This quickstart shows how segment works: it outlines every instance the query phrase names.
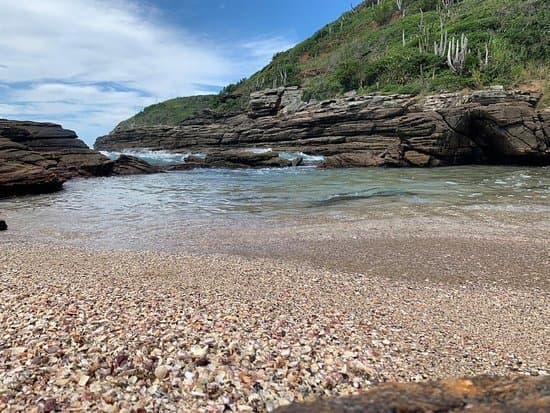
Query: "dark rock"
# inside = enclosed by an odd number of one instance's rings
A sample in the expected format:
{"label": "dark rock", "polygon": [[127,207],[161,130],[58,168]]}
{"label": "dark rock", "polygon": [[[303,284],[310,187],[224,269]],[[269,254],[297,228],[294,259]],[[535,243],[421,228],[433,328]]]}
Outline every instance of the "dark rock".
{"label": "dark rock", "polygon": [[206,168],[205,159],[200,157],[190,156],[185,159],[185,163],[181,163],[168,165],[162,168],[164,171],[168,171],[189,170],[199,168]]}
{"label": "dark rock", "polygon": [[512,106],[505,103],[496,103],[488,106],[475,107],[470,112],[471,127],[477,131],[477,143],[482,147],[492,149],[486,151],[490,160],[496,163],[504,163],[508,161],[515,163],[544,163],[550,152],[550,142],[544,134],[543,124],[528,103],[520,103]]}
{"label": "dark rock", "polygon": [[431,157],[430,155],[413,150],[409,150],[404,153],[403,158],[410,164],[414,166],[420,166],[418,167],[426,166],[430,165]]}
{"label": "dark rock", "polygon": [[59,125],[54,124],[0,119],[0,138],[5,138],[20,145],[24,148],[37,154],[46,160],[48,170],[54,173],[64,180],[79,176],[107,176],[110,172],[110,160],[100,153],[87,147],[85,143],[79,139],[74,131],[64,129]]}
{"label": "dark rock", "polygon": [[[242,151],[248,148],[272,148],[274,152],[297,151],[312,155],[327,156],[325,167],[379,166],[429,166],[477,163],[524,164],[550,164],[550,111],[537,112],[535,108],[539,95],[496,89],[492,89],[466,94],[455,93],[430,96],[421,99],[410,95],[372,96],[351,95],[318,103],[301,103],[301,91],[296,88],[279,88],[251,94],[250,107],[246,113],[228,116],[199,116],[174,127],[166,126],[141,127],[133,129],[116,129],[112,134],[98,139],[95,144],[96,149],[117,150],[140,148],[174,150],[185,152],[221,153],[229,150]],[[197,162],[197,166],[204,166],[205,162]]]}
{"label": "dark rock", "polygon": [[147,174],[158,173],[160,168],[151,165],[145,161],[135,157],[126,155],[121,155],[113,164],[112,171],[112,175],[126,175]]}
{"label": "dark rock", "polygon": [[48,413],[54,411],[56,408],[57,402],[55,398],[52,398],[45,400],[41,403],[39,405],[44,413]]}
{"label": "dark rock", "polygon": [[291,165],[292,167],[296,167],[301,166],[304,162],[304,158],[301,156],[298,157],[291,160]]}
{"label": "dark rock", "polygon": [[59,125],[54,124],[0,119],[0,197],[16,195],[53,192],[61,189],[65,180],[77,177],[109,176],[114,174],[147,173],[152,172],[152,167],[144,162],[128,159],[115,162],[98,152],[87,147],[85,143],[78,139],[76,134],[72,131],[64,129]]}
{"label": "dark rock", "polygon": [[264,168],[271,167],[278,168],[294,166],[301,164],[302,158],[297,159],[293,161],[279,157],[279,153],[271,151],[257,153],[257,152],[237,150],[227,150],[229,151],[213,152],[209,153],[203,158],[192,156],[188,157],[184,164],[172,165],[166,168],[168,170],[186,170],[196,168],[226,168],[230,169],[239,168]]}
{"label": "dark rock", "polygon": [[204,160],[206,165],[210,167],[239,168],[281,167],[287,167],[292,165],[291,161],[279,157],[279,153],[273,151],[257,153],[248,151],[243,151],[235,150],[233,151],[227,151],[208,154]]}
{"label": "dark rock", "polygon": [[60,190],[64,181],[77,176],[105,176],[109,174],[113,164],[109,159],[98,152],[90,149],[79,139],[73,131],[67,130],[56,124],[19,121],[0,119],[0,196],[18,195],[36,193],[45,193]]}
{"label": "dark rock", "polygon": [[0,220],[0,231],[6,231],[8,228],[7,224],[4,220]]}
{"label": "dark rock", "polygon": [[452,412],[533,413],[550,411],[550,376],[505,378],[481,376],[477,378],[444,380],[428,383],[413,383],[401,384],[393,383],[380,385],[362,395],[331,400],[322,400],[307,404],[296,404],[276,409],[275,413],[358,413],[433,412]]}
{"label": "dark rock", "polygon": [[54,167],[55,163],[45,158],[38,153],[29,150],[20,144],[11,141],[5,138],[0,138],[0,197],[15,195],[35,193],[45,193],[60,190],[65,179],[51,170]]}
{"label": "dark rock", "polygon": [[366,167],[381,166],[385,165],[387,161],[381,156],[372,151],[358,151],[356,152],[348,152],[330,156],[326,158],[324,162],[321,166],[325,168],[333,168],[356,167]]}

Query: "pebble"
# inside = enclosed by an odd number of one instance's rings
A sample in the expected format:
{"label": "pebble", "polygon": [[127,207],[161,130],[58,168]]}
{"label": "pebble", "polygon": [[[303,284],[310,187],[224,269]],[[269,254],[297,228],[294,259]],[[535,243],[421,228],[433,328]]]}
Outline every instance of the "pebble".
{"label": "pebble", "polygon": [[196,345],[191,347],[190,352],[193,357],[196,358],[200,359],[205,357],[208,351],[208,346],[206,346],[202,347]]}
{"label": "pebble", "polygon": [[90,379],[90,377],[86,375],[84,375],[80,377],[78,383],[79,386],[86,386],[86,385]]}
{"label": "pebble", "polygon": [[169,368],[165,366],[162,365],[157,367],[156,368],[154,372],[155,376],[160,380],[165,379],[169,372]]}
{"label": "pebble", "polygon": [[[327,271],[296,264],[228,257],[136,252],[95,251],[73,248],[8,244],[0,247],[0,306],[0,411],[26,411],[53,406],[51,411],[95,411],[143,413],[149,411],[274,411],[277,407],[299,401],[356,394],[378,383],[389,381],[423,381],[442,377],[487,374],[509,374],[512,367],[520,374],[548,374],[548,359],[540,344],[549,336],[550,302],[545,291],[536,292],[480,285],[465,291],[457,286],[414,280],[392,280]],[[494,308],[495,303],[507,310],[504,317]]]}

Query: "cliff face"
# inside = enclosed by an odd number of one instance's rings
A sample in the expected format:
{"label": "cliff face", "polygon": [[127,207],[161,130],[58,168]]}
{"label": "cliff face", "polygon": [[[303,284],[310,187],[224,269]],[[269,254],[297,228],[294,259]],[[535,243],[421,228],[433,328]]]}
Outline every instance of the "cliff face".
{"label": "cliff face", "polygon": [[117,173],[119,165],[95,150],[90,149],[73,131],[64,129],[59,125],[48,123],[41,123],[0,119],[0,196],[19,194],[51,192],[61,189],[63,182],[71,178],[78,177],[105,176]]}
{"label": "cliff face", "polygon": [[301,90],[294,88],[281,88],[252,93],[248,112],[232,116],[220,116],[208,113],[186,121],[177,127],[158,126],[119,130],[96,141],[95,148],[103,150],[120,150],[141,148],[170,150],[181,152],[202,153],[219,158],[226,151],[253,148],[270,148],[274,151],[293,151],[326,156],[324,167],[377,166],[430,166],[478,163],[500,163],[550,164],[550,111],[537,112],[535,108],[539,95],[493,89],[466,94],[454,93],[419,98],[410,95],[360,96],[349,94],[342,98],[307,104],[301,102]]}

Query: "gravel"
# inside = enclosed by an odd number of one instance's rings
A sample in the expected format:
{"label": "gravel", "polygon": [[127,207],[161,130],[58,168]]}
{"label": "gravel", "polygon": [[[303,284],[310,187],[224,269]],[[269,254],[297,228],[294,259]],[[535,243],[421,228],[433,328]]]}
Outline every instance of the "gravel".
{"label": "gravel", "polygon": [[[291,260],[236,255],[114,251],[103,251],[58,245],[36,245],[10,241],[0,247],[0,411],[16,412],[83,411],[129,412],[162,411],[270,411],[281,405],[321,397],[355,394],[382,381],[416,381],[474,374],[525,375],[546,375],[550,369],[548,350],[550,333],[550,297],[546,288],[503,284],[477,277],[456,283],[413,277],[391,277],[363,272],[346,272]],[[538,253],[548,252],[548,244],[539,240]],[[499,265],[504,268],[515,260],[512,255]],[[328,242],[323,254],[331,254]]]}

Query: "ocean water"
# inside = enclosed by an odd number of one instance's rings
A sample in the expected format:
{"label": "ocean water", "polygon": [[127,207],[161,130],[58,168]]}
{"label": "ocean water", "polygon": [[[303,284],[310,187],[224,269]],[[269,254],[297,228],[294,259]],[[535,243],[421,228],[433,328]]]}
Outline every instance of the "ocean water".
{"label": "ocean water", "polygon": [[120,152],[114,151],[99,151],[104,155],[113,160],[116,160],[119,156],[123,154],[140,158],[154,166],[185,163],[185,159],[191,155],[196,156],[205,156],[202,154],[180,153],[176,153],[168,151],[153,151],[144,149],[142,150],[136,150]]}
{"label": "ocean water", "polygon": [[183,238],[189,233],[217,228],[238,228],[329,220],[343,220],[366,219],[451,216],[465,217],[499,211],[514,216],[525,214],[545,222],[550,218],[550,168],[501,167],[497,166],[464,166],[432,169],[383,169],[377,168],[324,170],[311,167],[242,170],[202,169],[138,176],[87,179],[78,179],[67,182],[63,191],[58,193],[0,200],[0,217],[7,220],[12,236],[30,240],[53,241],[80,241],[103,247],[125,247],[148,240],[150,248],[154,248],[175,238]]}

